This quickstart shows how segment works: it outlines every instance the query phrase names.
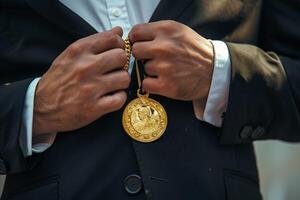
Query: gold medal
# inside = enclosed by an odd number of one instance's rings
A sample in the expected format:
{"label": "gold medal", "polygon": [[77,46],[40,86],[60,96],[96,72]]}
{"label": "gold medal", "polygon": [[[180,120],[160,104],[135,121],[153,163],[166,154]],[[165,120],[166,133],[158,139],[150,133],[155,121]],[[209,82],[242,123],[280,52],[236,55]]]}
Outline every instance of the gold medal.
{"label": "gold medal", "polygon": [[158,139],[162,136],[166,129],[167,125],[167,115],[165,110],[162,105],[158,102],[150,98],[148,98],[149,94],[143,95],[142,96],[138,90],[138,97],[130,102],[126,107],[123,113],[122,123],[125,130],[130,137],[135,140],[146,143],[154,141]]}
{"label": "gold medal", "polygon": [[[149,97],[149,93],[141,94],[140,88],[137,93],[138,98],[134,99],[127,105],[123,113],[122,120],[122,124],[124,129],[129,136],[133,139],[137,141],[146,143],[155,141],[161,137],[164,133],[167,127],[167,123],[168,121],[166,112],[163,106],[158,102],[150,98]],[[131,49],[131,44],[127,38],[125,41],[127,56],[128,58],[127,63],[124,67],[127,71],[129,64]],[[141,87],[141,78],[139,70],[138,62],[136,60],[136,71],[139,88]]]}

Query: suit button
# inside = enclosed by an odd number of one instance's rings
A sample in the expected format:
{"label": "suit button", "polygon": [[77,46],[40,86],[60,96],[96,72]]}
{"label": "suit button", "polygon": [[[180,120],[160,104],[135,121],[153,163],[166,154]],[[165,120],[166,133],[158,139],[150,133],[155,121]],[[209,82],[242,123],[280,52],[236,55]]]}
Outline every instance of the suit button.
{"label": "suit button", "polygon": [[240,137],[242,140],[246,140],[250,138],[251,138],[253,130],[252,126],[247,126],[243,127],[243,128],[240,133]]}
{"label": "suit button", "polygon": [[259,139],[261,138],[265,135],[266,131],[265,133],[265,128],[264,127],[260,127],[260,126],[256,128],[253,132],[251,137],[254,139]]}
{"label": "suit button", "polygon": [[0,174],[6,174],[7,172],[7,170],[3,160],[0,158]]}
{"label": "suit button", "polygon": [[130,194],[136,194],[140,192],[142,188],[142,182],[141,177],[135,174],[133,174],[128,176],[127,176],[124,181],[125,190]]}

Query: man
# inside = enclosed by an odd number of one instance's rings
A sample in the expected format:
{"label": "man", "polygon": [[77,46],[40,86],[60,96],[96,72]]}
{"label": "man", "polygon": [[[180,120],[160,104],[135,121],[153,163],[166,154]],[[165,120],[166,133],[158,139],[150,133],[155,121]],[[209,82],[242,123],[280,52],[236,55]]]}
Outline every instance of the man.
{"label": "man", "polygon": [[[237,0],[226,1],[187,0],[183,1],[159,0],[150,1],[132,0],[71,1],[63,0],[15,0],[5,1],[1,0],[0,27],[1,60],[0,115],[1,122],[0,131],[0,173],[8,174],[2,199],[148,199],[159,200],[169,199],[252,200],[261,199],[252,142],[261,139],[281,139],[289,141],[300,141],[300,122],[299,107],[300,103],[299,28],[300,2],[296,0],[283,1]],[[147,76],[143,81],[143,88],[154,99],[162,104],[168,114],[168,128],[161,138],[151,143],[142,143],[129,138],[122,127],[123,106],[137,97],[137,81],[133,64],[128,73],[121,68],[127,63],[124,40],[128,36],[132,44],[133,57],[144,62],[144,69]]]}

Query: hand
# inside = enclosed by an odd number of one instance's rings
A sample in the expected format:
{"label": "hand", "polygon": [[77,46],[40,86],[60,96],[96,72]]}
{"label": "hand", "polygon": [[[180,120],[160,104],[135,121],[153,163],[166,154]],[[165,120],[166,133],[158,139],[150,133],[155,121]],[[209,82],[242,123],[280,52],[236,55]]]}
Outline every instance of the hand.
{"label": "hand", "polygon": [[60,55],[55,60],[50,68],[42,77],[38,85],[35,96],[33,124],[33,133],[35,136],[54,132],[60,132],[74,130],[87,125],[105,114],[115,111],[121,108],[126,101],[126,94],[123,90],[129,87],[130,77],[128,73],[122,69],[126,62],[126,52],[124,51],[125,45],[122,39],[122,30],[119,26],[110,31],[99,33],[79,40],[72,44]]}
{"label": "hand", "polygon": [[129,40],[133,43],[132,50],[133,54],[136,59],[146,61],[145,70],[148,76],[143,82],[143,89],[151,93],[160,95],[179,100],[198,100],[206,102],[211,82],[213,69],[213,47],[210,41],[202,37],[197,33],[188,27],[180,23],[173,21],[161,21],[152,23],[135,25],[129,35]]}

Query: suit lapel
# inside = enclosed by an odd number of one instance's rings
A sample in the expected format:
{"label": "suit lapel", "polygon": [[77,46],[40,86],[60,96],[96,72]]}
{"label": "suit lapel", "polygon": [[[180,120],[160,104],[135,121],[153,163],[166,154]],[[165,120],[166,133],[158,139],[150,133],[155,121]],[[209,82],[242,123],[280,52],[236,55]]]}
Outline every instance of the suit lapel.
{"label": "suit lapel", "polygon": [[193,0],[161,0],[158,6],[154,12],[150,20],[150,22],[152,22],[162,20],[173,20],[177,19],[184,10],[192,1]]}
{"label": "suit lapel", "polygon": [[79,16],[67,7],[57,0],[26,0],[29,6],[42,16],[48,20],[52,23],[59,26],[62,29],[68,32],[73,36],[76,38],[79,38],[96,33],[97,31],[84,20]]}

